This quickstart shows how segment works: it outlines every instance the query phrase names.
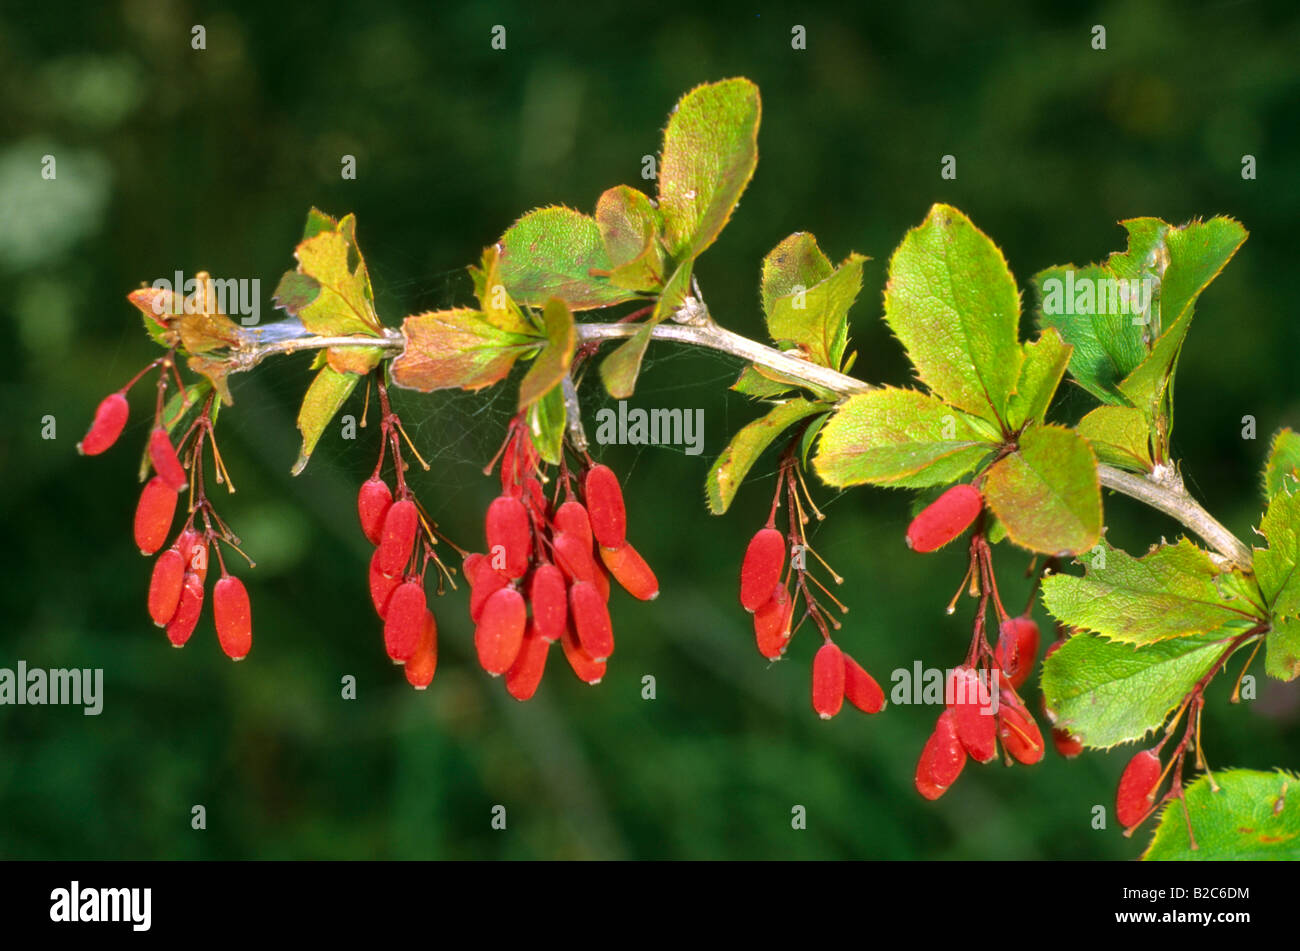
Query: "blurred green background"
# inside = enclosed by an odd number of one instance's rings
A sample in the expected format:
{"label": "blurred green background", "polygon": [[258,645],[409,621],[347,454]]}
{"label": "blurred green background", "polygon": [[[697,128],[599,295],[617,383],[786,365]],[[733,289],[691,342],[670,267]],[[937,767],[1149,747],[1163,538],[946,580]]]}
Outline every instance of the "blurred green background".
{"label": "blurred green background", "polygon": [[[592,689],[574,679],[556,651],[536,700],[518,705],[475,665],[463,591],[437,601],[442,657],[432,689],[415,694],[386,659],[365,586],[368,549],[355,523],[354,491],[374,463],[374,429],[350,443],[330,431],[304,476],[289,477],[308,357],[282,359],[236,381],[221,445],[240,491],[220,506],[260,564],[245,576],[255,605],[255,651],[237,666],[220,654],[207,615],[186,651],[172,651],[144,613],[149,567],[130,541],[138,451],[148,430],[143,392],[122,445],[105,457],[83,460],[73,451],[98,401],[156,354],[124,294],[175,269],[261,279],[264,315],[312,204],[336,215],[354,210],[384,319],[471,300],[464,268],[522,211],[556,201],[589,211],[603,188],[639,179],[673,101],[698,82],[743,74],[759,83],[764,100],[758,172],[732,222],[697,268],[714,316],[739,333],[762,335],[756,283],[761,256],[793,230],[811,230],[836,261],[854,249],[873,257],[852,323],[860,376],[901,385],[911,372],[879,318],[885,261],[934,200],[955,203],[1000,243],[1020,283],[1048,264],[1093,261],[1122,246],[1121,217],[1236,215],[1252,237],[1203,299],[1180,369],[1175,447],[1194,492],[1246,539],[1261,506],[1257,476],[1273,429],[1299,423],[1294,223],[1300,208],[1300,22],[1292,3],[914,4],[819,12],[814,5],[631,5],[559,12],[518,0],[447,10],[420,3],[207,4],[131,1],[40,4],[0,14],[0,308],[9,351],[1,392],[0,485],[7,541],[0,665],[103,667],[107,699],[97,719],[67,707],[0,707],[0,856],[27,858],[1131,858],[1147,838],[1091,829],[1092,805],[1111,802],[1123,753],[1018,768],[970,767],[945,799],[927,804],[912,789],[914,763],[937,711],[893,704],[884,715],[818,721],[806,699],[813,638],[798,637],[783,664],[762,662],[736,595],[739,558],[769,505],[773,465],[765,459],[726,518],[706,514],[702,483],[711,458],[756,410],[727,389],[735,362],[656,345],[632,406],[704,408],[709,437],[700,457],[671,448],[610,447],[601,454],[625,478],[632,538],[658,571],[664,594],[650,605],[614,598],[619,647],[604,683]],[[846,579],[843,645],[886,684],[893,669],[957,664],[968,640],[970,609],[942,611],[964,570],[960,551],[913,557],[903,549],[907,496],[868,489],[819,496],[830,516],[813,541]],[[494,491],[479,471],[496,449],[513,400],[513,380],[483,395],[402,396],[399,406],[434,468],[412,480],[445,530],[467,547],[482,547],[481,514]],[[1300,766],[1300,690],[1262,681],[1258,701],[1230,708],[1220,682],[1205,717],[1212,765]],[[1178,527],[1118,497],[1107,504],[1111,540],[1135,552]],[[1009,601],[1025,597],[1022,555],[1008,549],[999,561]],[[1052,415],[1074,422],[1090,405],[1079,392],[1064,394]],[[357,156],[357,181],[340,180],[341,155]],[[957,156],[958,180],[940,180],[940,157]],[[792,24],[807,27],[807,51],[790,49]],[[56,182],[38,177],[45,153],[58,158]],[[492,25],[507,26],[507,50],[489,48]],[[1107,26],[1108,49],[1091,49],[1091,25]],[[190,830],[192,805],[207,807],[207,830]],[[206,26],[207,50],[190,49],[191,25]],[[340,677],[356,676],[358,699],[341,700]],[[493,805],[507,806],[508,830],[490,828]],[[1240,176],[1245,153],[1258,157],[1258,180]],[[640,699],[643,675],[657,677],[657,700]],[[807,830],[791,829],[792,806],[807,807]],[[57,418],[57,440],[40,439],[44,415]],[[1256,417],[1258,439],[1242,439],[1242,416]],[[608,400],[588,392],[588,415]]]}

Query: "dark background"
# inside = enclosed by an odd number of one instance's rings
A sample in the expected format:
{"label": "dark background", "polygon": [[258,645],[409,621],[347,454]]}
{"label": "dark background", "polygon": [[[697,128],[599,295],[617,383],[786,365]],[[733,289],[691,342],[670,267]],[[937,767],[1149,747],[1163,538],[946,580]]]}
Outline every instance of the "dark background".
{"label": "dark background", "polygon": [[[1047,264],[1094,261],[1123,245],[1122,217],[1235,215],[1252,237],[1203,299],[1180,365],[1175,449],[1194,492],[1246,539],[1261,507],[1258,473],[1273,429],[1300,422],[1293,358],[1300,340],[1292,286],[1300,194],[1300,22],[1291,3],[975,4],[960,2],[849,9],[642,5],[559,12],[520,0],[448,10],[398,2],[214,5],[133,1],[34,5],[0,14],[0,306],[6,336],[0,469],[6,539],[0,665],[104,667],[106,703],[98,719],[68,707],[0,707],[0,856],[31,858],[1130,858],[1147,838],[1091,829],[1092,806],[1110,803],[1125,751],[1012,769],[971,766],[944,800],[927,804],[912,790],[913,765],[937,711],[898,705],[870,719],[850,710],[826,724],[808,709],[808,667],[816,638],[798,637],[784,662],[770,667],[754,651],[749,619],[735,602],[739,557],[770,502],[770,459],[723,519],[706,514],[702,483],[712,457],[756,410],[726,388],[739,368],[726,358],[654,347],[633,406],[704,408],[709,435],[701,457],[668,448],[610,447],[600,454],[624,476],[633,539],[658,571],[664,594],[647,606],[614,596],[619,649],[598,688],[576,682],[556,651],[538,697],[521,706],[476,666],[463,592],[437,602],[442,658],[432,689],[415,694],[386,659],[366,591],[367,547],[355,523],[354,490],[374,463],[374,429],[348,443],[332,427],[304,476],[289,477],[308,358],[281,359],[236,382],[221,444],[240,491],[220,505],[260,564],[245,576],[255,605],[255,651],[239,666],[223,657],[206,615],[187,650],[172,651],[143,609],[149,569],[130,541],[136,466],[149,423],[142,392],[122,444],[108,456],[83,460],[73,451],[98,401],[156,354],[124,294],[175,269],[261,279],[264,319],[309,207],[356,215],[383,318],[471,301],[465,267],[522,211],[558,201],[589,212],[602,189],[639,178],[672,104],[695,83],[746,74],[764,95],[758,172],[730,225],[696,269],[716,318],[741,333],[762,336],[756,277],[762,255],[793,230],[812,230],[836,261],[854,249],[873,257],[852,322],[858,376],[904,384],[911,371],[879,318],[885,260],[934,200],[957,204],[1002,246],[1020,285]],[[952,666],[965,654],[970,611],[942,612],[964,568],[959,550],[922,558],[903,549],[907,495],[864,489],[820,497],[829,515],[814,542],[843,576],[850,610],[840,642],[885,684],[895,668]],[[412,480],[445,530],[467,547],[481,546],[481,514],[494,491],[479,471],[496,449],[513,400],[513,380],[483,395],[404,395],[399,406],[434,468]],[[1297,690],[1263,681],[1257,702],[1228,707],[1226,682],[1211,689],[1206,750],[1214,767],[1296,765],[1300,734]],[[1110,539],[1136,552],[1179,527],[1118,497],[1107,502]],[[1023,556],[1007,549],[998,562],[1009,601],[1024,599]],[[1091,405],[1077,390],[1060,398],[1053,417],[1072,423]],[[358,180],[340,181],[342,154],[357,155]],[[57,155],[57,183],[38,177],[44,153]],[[939,179],[940,156],[957,156],[958,180]],[[791,24],[807,27],[808,50],[790,49]],[[494,804],[508,807],[508,831],[489,828]],[[1244,153],[1258,157],[1258,181],[1240,178]],[[492,25],[507,26],[507,50],[489,48]],[[1108,49],[1090,48],[1092,24],[1107,26]],[[344,674],[358,678],[358,700],[339,698]],[[192,805],[207,807],[207,830],[190,830]],[[640,678],[657,677],[658,700],[641,700]],[[207,51],[189,47],[194,23],[207,27]],[[790,829],[794,804],[808,809],[807,831]],[[57,440],[39,438],[44,415],[57,418]],[[1259,438],[1242,439],[1242,416],[1255,416]]]}

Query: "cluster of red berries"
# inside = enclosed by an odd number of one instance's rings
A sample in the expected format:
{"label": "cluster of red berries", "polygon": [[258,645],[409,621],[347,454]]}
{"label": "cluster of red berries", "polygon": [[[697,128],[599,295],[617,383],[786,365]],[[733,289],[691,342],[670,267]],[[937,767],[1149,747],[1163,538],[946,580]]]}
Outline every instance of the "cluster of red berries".
{"label": "cluster of red berries", "polygon": [[[219,479],[229,481],[212,437],[211,406],[207,404],[175,446],[163,421],[163,401],[170,359],[165,358],[145,368],[161,367],[155,422],[148,441],[148,458],[154,474],[143,489],[134,514],[133,537],[142,554],[149,556],[162,550],[176,517],[180,493],[190,487],[188,516],[182,529],[155,561],[147,596],[148,613],[156,625],[165,628],[168,639],[177,648],[185,645],[195,630],[202,611],[210,546],[217,554],[222,574],[214,586],[212,599],[214,624],[222,650],[234,660],[241,660],[250,652],[252,641],[250,600],[242,581],[228,573],[217,542],[222,541],[238,550],[238,540],[217,515],[204,491],[200,461],[203,445],[210,444]],[[91,427],[77,448],[83,455],[99,455],[115,444],[125,427],[130,412],[125,393],[143,373],[124,388],[101,401]],[[186,471],[187,467],[195,474],[195,485],[190,485]],[[185,465],[178,450],[188,442]]]}
{"label": "cluster of red berries", "polygon": [[551,644],[558,640],[576,677],[593,685],[602,679],[615,643],[608,605],[611,576],[633,597],[650,601],[659,595],[658,580],[626,536],[626,510],[619,481],[611,469],[586,459],[580,494],[574,490],[569,470],[562,465],[560,482],[566,501],[547,500],[542,483],[542,464],[522,416],[513,421],[500,457],[502,494],[491,503],[485,516],[486,553],[468,553],[462,567],[471,588],[470,615],[475,625],[475,646],[480,664],[491,676],[505,675],[507,691],[518,700],[531,699],[540,683]]}

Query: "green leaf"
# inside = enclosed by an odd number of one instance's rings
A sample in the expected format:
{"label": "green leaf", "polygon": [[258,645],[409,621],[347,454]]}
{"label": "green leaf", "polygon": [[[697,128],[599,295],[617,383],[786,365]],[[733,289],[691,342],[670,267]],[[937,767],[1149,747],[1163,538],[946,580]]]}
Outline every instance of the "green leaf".
{"label": "green leaf", "polygon": [[546,304],[543,313],[543,319],[547,342],[520,383],[518,407],[522,410],[559,384],[569,370],[576,345],[576,330],[572,313],[562,299],[552,298]]}
{"label": "green leaf", "polygon": [[392,379],[395,385],[425,392],[446,388],[476,390],[496,383],[508,373],[515,360],[538,345],[538,338],[503,331],[492,325],[480,311],[464,308],[428,312],[407,317],[402,326],[405,349],[391,364]]}
{"label": "green leaf", "polygon": [[527,421],[531,438],[541,457],[550,464],[558,465],[562,457],[562,450],[567,418],[565,403],[561,386],[557,384],[529,406],[527,410]]}
{"label": "green leaf", "polygon": [[338,372],[326,365],[318,373],[309,387],[300,408],[297,424],[303,438],[300,453],[291,471],[296,476],[303,471],[325,428],[335,416],[360,379],[358,375]]}
{"label": "green leaf", "polygon": [[1256,549],[1253,556],[1253,565],[1258,583],[1275,618],[1300,617],[1300,496],[1300,489],[1294,490],[1284,487],[1271,497],[1258,532],[1268,541],[1268,549]]}
{"label": "green leaf", "polygon": [[819,247],[813,234],[805,232],[796,232],[787,237],[764,258],[761,271],[761,294],[764,313],[770,315],[777,300],[795,293],[796,287],[810,288],[829,278],[834,271],[834,267]]}
{"label": "green leaf", "polygon": [[1059,622],[1125,643],[1142,644],[1214,631],[1233,621],[1255,613],[1255,607],[1236,595],[1231,586],[1219,584],[1220,573],[1207,553],[1184,538],[1175,544],[1162,544],[1138,559],[1106,544],[1103,553],[1083,557],[1085,563],[1092,562],[1083,577],[1058,573],[1042,579],[1044,606]]}
{"label": "green leaf", "polygon": [[659,238],[662,226],[660,213],[645,194],[628,186],[616,186],[603,193],[598,201],[595,215],[612,267],[609,281],[616,286],[635,291],[652,291],[661,288],[665,280],[666,261]]}
{"label": "green leaf", "polygon": [[1011,541],[1030,550],[1052,555],[1073,554],[1093,548],[1100,535],[1102,514],[1095,455],[1086,440],[1070,429],[1052,425],[1030,426],[1019,438],[1019,449],[995,463],[987,472],[983,493],[990,510],[1004,523]]}
{"label": "green leaf", "polygon": [[[307,330],[318,335],[335,336],[355,334],[378,335],[383,330],[374,307],[373,294],[365,264],[355,243],[355,216],[347,215],[334,229],[320,230],[300,243],[295,252],[299,268],[283,276],[274,294],[278,306],[299,319]],[[307,231],[323,223],[309,216]]]}
{"label": "green leaf", "polygon": [[1141,412],[1132,407],[1100,406],[1088,413],[1078,424],[1076,431],[1090,443],[1101,462],[1132,471],[1150,472],[1154,466],[1150,452],[1148,421]]}
{"label": "green leaf", "polygon": [[[1214,772],[1215,791],[1208,776],[1202,775],[1185,789],[1186,813],[1182,799],[1171,798],[1163,809],[1152,841],[1142,856],[1144,860],[1249,860],[1300,860],[1300,777],[1280,770],[1272,772],[1234,769]],[[1189,817],[1197,848],[1193,851],[1187,829]]]}
{"label": "green leaf", "polygon": [[749,470],[762,453],[781,433],[800,420],[826,409],[825,404],[795,398],[774,407],[764,416],[748,424],[737,432],[711,468],[705,484],[710,510],[715,515],[725,514]]}
{"label": "green leaf", "polygon": [[600,376],[610,395],[617,399],[626,399],[632,395],[653,328],[680,308],[690,291],[692,265],[688,262],[680,267],[669,280],[659,298],[649,319],[639,324],[636,333],[613,351],[602,362],[599,369]]}
{"label": "green leaf", "polygon": [[969,416],[929,395],[914,390],[884,388],[854,395],[844,402],[823,428],[813,466],[823,481],[832,486],[848,486],[866,482],[897,487],[918,487],[953,482],[996,449],[973,424]]}
{"label": "green leaf", "polygon": [[508,229],[498,243],[499,274],[510,296],[523,305],[541,307],[550,297],[560,297],[575,311],[606,307],[637,298],[636,292],[613,285],[608,278],[612,267],[599,227],[594,219],[568,207],[552,206],[529,212]]}
{"label": "green leaf", "polygon": [[1266,655],[1265,668],[1268,675],[1284,681],[1294,680],[1300,673],[1300,619],[1293,618],[1273,621],[1271,630],[1266,637]]}
{"label": "green leaf", "polygon": [[767,326],[772,338],[784,347],[795,346],[812,362],[836,370],[840,368],[847,343],[847,315],[861,288],[863,263],[867,260],[863,255],[852,254],[825,279],[813,285],[799,285],[790,293],[773,299],[767,313]]}
{"label": "green leaf", "polygon": [[1120,743],[1138,740],[1159,727],[1226,648],[1234,631],[1223,631],[1157,642],[1140,648],[1088,634],[1073,635],[1043,663],[1042,692],[1055,726],[1068,730],[1089,747],[1106,749]]}
{"label": "green leaf", "polygon": [[[175,431],[176,427],[196,410],[200,408],[203,399],[212,388],[212,383],[205,378],[188,386],[180,392],[173,393],[164,406],[160,423],[169,434]],[[152,466],[147,442],[142,451],[138,476],[141,482],[145,481]],[[213,408],[214,422],[217,408],[221,405],[220,401],[214,401]]]}
{"label": "green leaf", "polygon": [[761,111],[758,87],[746,78],[735,78],[696,87],[678,101],[665,130],[659,176],[659,207],[664,223],[664,241],[669,253],[678,263],[697,257],[721,232],[754,172],[757,160],[757,135]]}
{"label": "green leaf", "polygon": [[509,294],[500,272],[500,256],[497,246],[493,245],[483,251],[481,267],[472,266],[468,268],[481,309],[486,319],[499,329],[510,333],[527,334],[535,333],[536,329],[528,317]]}
{"label": "green leaf", "polygon": [[1275,434],[1271,443],[1268,462],[1264,474],[1265,493],[1267,498],[1272,498],[1284,485],[1287,476],[1300,477],[1300,436],[1289,428],[1283,428]]}
{"label": "green leaf", "polygon": [[734,384],[730,388],[734,391],[758,399],[770,399],[787,393],[799,387],[799,383],[755,365],[751,365],[744,368]]}
{"label": "green leaf", "polygon": [[305,241],[324,231],[333,231],[338,229],[338,220],[314,207],[309,210],[302,238]]}
{"label": "green leaf", "polygon": [[885,297],[885,320],[906,349],[920,379],[940,398],[989,421],[1005,421],[1008,400],[1019,380],[1022,355],[1018,341],[1019,298],[1015,283],[1000,250],[960,212],[948,205],[935,204],[923,224],[909,232],[891,258]]}
{"label": "green leaf", "polygon": [[1043,422],[1048,408],[1069,363],[1071,350],[1054,328],[1046,328],[1041,332],[1039,340],[1022,344],[1023,358],[1019,380],[1008,404],[1008,427],[1017,432],[1028,422]]}

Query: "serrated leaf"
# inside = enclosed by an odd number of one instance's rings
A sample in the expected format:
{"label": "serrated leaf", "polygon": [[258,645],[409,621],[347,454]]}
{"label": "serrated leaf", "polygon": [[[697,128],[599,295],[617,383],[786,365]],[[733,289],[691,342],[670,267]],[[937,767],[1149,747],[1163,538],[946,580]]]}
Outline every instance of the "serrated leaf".
{"label": "serrated leaf", "polygon": [[326,362],[338,372],[365,375],[381,363],[385,356],[385,351],[379,347],[349,347],[329,348],[325,353]]}
{"label": "serrated leaf", "polygon": [[278,306],[297,318],[312,333],[328,336],[359,334],[378,335],[383,329],[374,308],[373,295],[364,261],[354,243],[355,218],[349,215],[342,220],[336,230],[323,230],[301,242],[295,252],[299,270],[284,275],[274,294]]}
{"label": "serrated leaf", "polygon": [[562,299],[552,298],[546,303],[543,313],[543,322],[546,335],[546,343],[521,381],[518,403],[518,407],[521,411],[559,384],[569,370],[576,345],[576,330],[572,313]]}
{"label": "serrated leaf", "polygon": [[338,222],[331,216],[314,207],[309,210],[305,225],[302,240],[307,240],[324,231],[332,231],[338,229]]}
{"label": "serrated leaf", "polygon": [[714,241],[730,217],[754,171],[757,160],[757,134],[762,112],[758,87],[746,78],[734,78],[696,87],[682,97],[676,105],[665,130],[659,174],[659,209],[663,217],[664,240],[668,253],[679,263],[697,256]]}
{"label": "serrated leaf", "polygon": [[637,298],[636,292],[613,285],[608,279],[612,265],[595,219],[567,207],[551,206],[529,212],[513,224],[498,241],[499,273],[510,296],[522,305],[541,307],[550,297],[560,297],[575,311],[610,306]]}
{"label": "serrated leaf", "polygon": [[1041,332],[1039,340],[1022,344],[1023,357],[1019,380],[1008,404],[1007,414],[1009,427],[1015,432],[1028,422],[1042,422],[1062,379],[1070,359],[1071,348],[1054,328],[1046,328]]}
{"label": "serrated leaf", "polygon": [[510,333],[529,334],[535,333],[535,327],[509,294],[500,273],[500,259],[497,245],[484,248],[481,266],[468,268],[481,309],[486,319],[499,329]]}
{"label": "serrated leaf", "polygon": [[[1184,800],[1170,799],[1161,812],[1157,829],[1142,858],[1146,860],[1259,861],[1300,859],[1300,777],[1280,770],[1272,772],[1234,769],[1214,772],[1215,790],[1208,776],[1201,776],[1185,788]],[[1187,829],[1189,818],[1197,847],[1193,851]]]}
{"label": "serrated leaf", "polygon": [[1265,668],[1268,675],[1284,681],[1294,680],[1300,673],[1300,619],[1293,618],[1273,621],[1271,630],[1266,637],[1266,655]]}
{"label": "serrated leaf", "polygon": [[819,283],[774,299],[767,313],[767,327],[772,338],[783,346],[796,346],[810,361],[835,370],[840,368],[847,343],[847,314],[861,289],[863,264],[868,258],[852,253],[834,272]]}
{"label": "serrated leaf", "polygon": [[790,235],[775,247],[764,259],[761,270],[761,294],[764,313],[770,315],[777,299],[793,294],[797,287],[810,288],[829,278],[834,271],[833,265],[821,250],[812,234],[805,232],[797,232]]}
{"label": "serrated leaf", "polygon": [[1255,549],[1253,563],[1257,581],[1275,618],[1287,618],[1300,616],[1300,489],[1292,490],[1285,487],[1271,497],[1258,532],[1269,542],[1266,549]]}
{"label": "serrated leaf", "polygon": [[557,384],[530,405],[527,410],[527,422],[531,439],[542,459],[551,464],[558,465],[562,457],[562,450],[567,420],[566,408],[561,386]]}
{"label": "serrated leaf", "polygon": [[622,343],[601,362],[599,372],[601,379],[610,395],[617,399],[628,399],[634,391],[641,366],[654,327],[672,315],[684,302],[690,291],[692,264],[688,261],[673,274],[661,294],[649,319],[639,324],[634,335]]}
{"label": "serrated leaf", "polygon": [[154,342],[167,349],[177,344],[178,338],[169,325],[175,305],[172,289],[163,287],[142,287],[127,294],[128,299],[142,314],[144,328]]}
{"label": "serrated leaf", "polygon": [[1285,485],[1287,477],[1300,477],[1300,436],[1289,428],[1283,428],[1275,434],[1270,445],[1269,457],[1264,474],[1265,498],[1271,498]]}
{"label": "serrated leaf", "polygon": [[795,423],[816,413],[825,411],[825,404],[796,398],[773,407],[765,416],[748,424],[737,432],[711,468],[705,485],[710,511],[716,515],[725,514],[749,470],[765,449],[782,433]]}
{"label": "serrated leaf", "polygon": [[1254,606],[1233,595],[1231,587],[1217,585],[1220,573],[1207,553],[1184,538],[1173,544],[1160,545],[1139,559],[1105,544],[1103,568],[1100,555],[1085,555],[1086,572],[1083,576],[1058,573],[1042,579],[1044,606],[1058,621],[1078,629],[1101,634],[1113,640],[1133,644],[1143,644],[1218,630],[1229,622],[1254,613]]}
{"label": "serrated leaf", "polygon": [[595,215],[612,267],[609,278],[613,285],[631,290],[647,292],[659,289],[666,279],[666,262],[660,241],[661,215],[645,194],[628,186],[616,186],[603,193],[597,203]]}
{"label": "serrated leaf", "polygon": [[329,424],[361,378],[354,374],[338,372],[327,366],[320,369],[307,391],[300,408],[297,424],[303,438],[301,450],[291,471],[294,476],[300,474],[305,467],[325,428]]}
{"label": "serrated leaf", "polygon": [[973,468],[996,448],[973,424],[969,416],[929,395],[913,390],[885,388],[854,395],[844,402],[822,429],[813,467],[824,482],[837,487],[866,483],[899,487],[918,487],[950,483]]}
{"label": "serrated leaf", "polygon": [[885,320],[906,349],[920,379],[940,398],[989,421],[1005,421],[1008,400],[1019,380],[1022,355],[1018,341],[1019,295],[1002,252],[957,209],[937,203],[921,225],[909,231],[891,259],[885,297]]}
{"label": "serrated leaf", "polygon": [[1030,550],[1052,555],[1073,554],[1093,548],[1100,536],[1102,513],[1095,455],[1086,441],[1071,429],[1051,425],[1030,426],[1019,438],[1019,449],[995,463],[986,474],[983,491],[987,505],[1004,524],[1012,542]]}
{"label": "serrated leaf", "polygon": [[809,455],[821,430],[832,414],[828,411],[811,421],[805,429],[800,439],[799,456],[801,466],[806,470],[808,466]]}
{"label": "serrated leaf", "polygon": [[1085,415],[1075,430],[1090,443],[1101,462],[1138,472],[1150,472],[1154,466],[1150,452],[1148,423],[1144,415],[1134,407],[1100,406]]}
{"label": "serrated leaf", "polygon": [[540,344],[539,338],[505,332],[491,324],[480,311],[462,308],[411,315],[403,321],[404,350],[391,364],[392,379],[395,385],[425,392],[447,388],[475,390],[494,384],[506,376],[515,360]]}
{"label": "serrated leaf", "polygon": [[788,393],[799,386],[797,382],[780,376],[755,365],[749,365],[742,370],[740,375],[730,388],[734,391],[756,399],[771,399]]}
{"label": "serrated leaf", "polygon": [[1160,727],[1204,673],[1210,669],[1237,631],[1229,630],[1162,641],[1139,648],[1086,633],[1072,636],[1043,663],[1042,688],[1046,704],[1055,716],[1054,725],[1068,730],[1087,746],[1105,749],[1120,743],[1138,740]]}

